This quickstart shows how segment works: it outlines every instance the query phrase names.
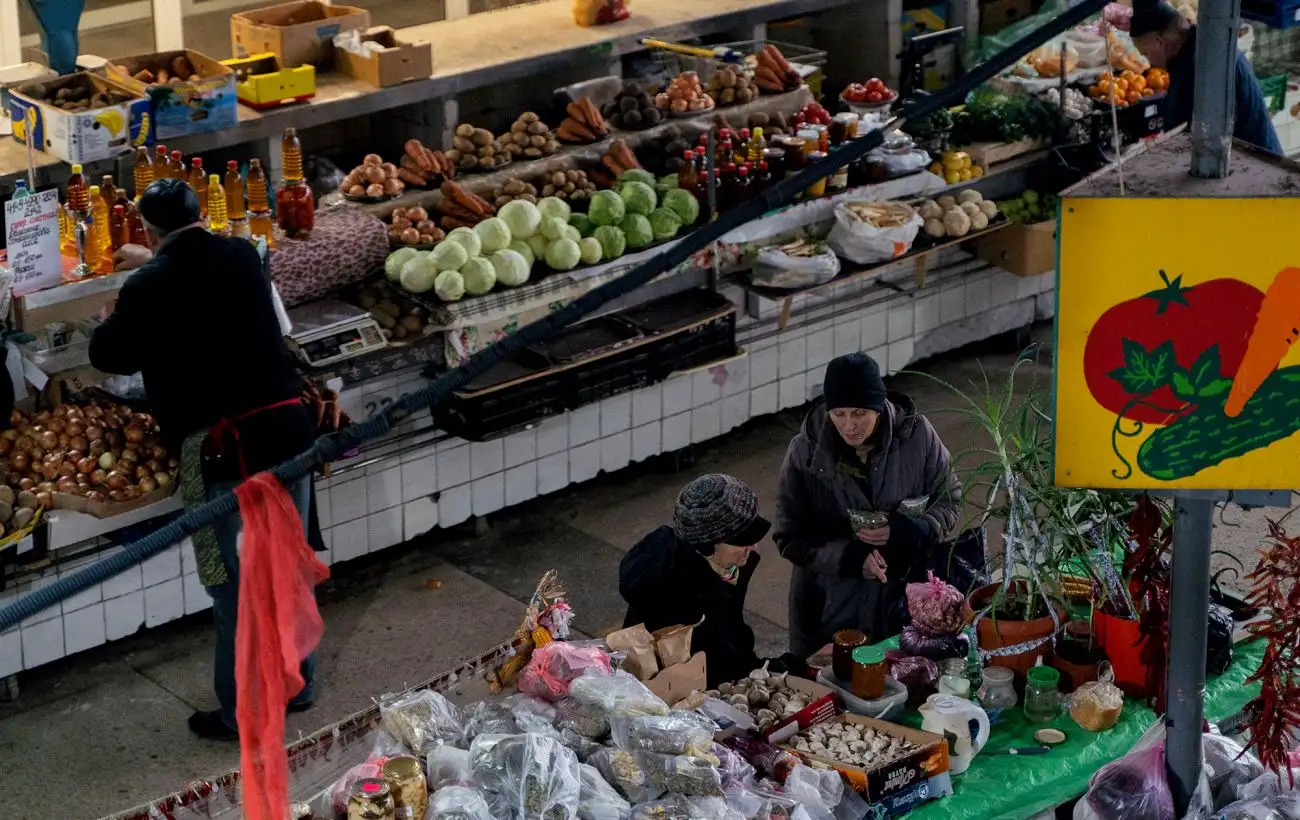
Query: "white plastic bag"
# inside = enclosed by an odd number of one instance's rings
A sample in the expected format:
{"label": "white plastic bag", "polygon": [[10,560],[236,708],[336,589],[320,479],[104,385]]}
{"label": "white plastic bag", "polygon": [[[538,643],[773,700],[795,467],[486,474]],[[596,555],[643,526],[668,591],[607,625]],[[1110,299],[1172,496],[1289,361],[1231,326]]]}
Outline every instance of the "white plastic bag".
{"label": "white plastic bag", "polygon": [[839,256],[859,264],[871,264],[883,262],[900,257],[909,251],[924,221],[920,216],[914,213],[903,225],[896,227],[878,228],[856,217],[847,207],[847,203],[839,202],[834,205],[834,224],[827,239],[829,247]]}
{"label": "white plastic bag", "polygon": [[468,784],[472,776],[470,753],[466,750],[444,745],[434,749],[427,755],[427,783],[431,792],[450,786]]}
{"label": "white plastic bag", "polygon": [[750,280],[752,284],[770,288],[797,289],[821,285],[834,279],[840,271],[840,263],[838,258],[830,249],[814,256],[789,256],[777,247],[766,247],[759,250],[751,271]]}

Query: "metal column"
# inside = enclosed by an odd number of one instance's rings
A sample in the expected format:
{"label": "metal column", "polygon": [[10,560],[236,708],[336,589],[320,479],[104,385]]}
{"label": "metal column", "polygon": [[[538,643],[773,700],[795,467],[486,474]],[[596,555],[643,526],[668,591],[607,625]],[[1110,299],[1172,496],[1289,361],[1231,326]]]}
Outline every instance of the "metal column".
{"label": "metal column", "polygon": [[1227,177],[1235,115],[1235,72],[1237,32],[1240,15],[1240,0],[1204,0],[1198,11],[1195,62],[1196,66],[1193,111],[1191,126],[1193,176],[1206,179],[1219,179]]}
{"label": "metal column", "polygon": [[[1166,718],[1166,764],[1177,817],[1185,815],[1203,767],[1202,737],[1211,550],[1214,502],[1210,493],[1184,493],[1176,497],[1172,566]],[[1196,68],[1191,132],[1193,176],[1208,180],[1228,177],[1235,112],[1235,87],[1236,39],[1241,0],[1203,0],[1199,8],[1196,44]]]}

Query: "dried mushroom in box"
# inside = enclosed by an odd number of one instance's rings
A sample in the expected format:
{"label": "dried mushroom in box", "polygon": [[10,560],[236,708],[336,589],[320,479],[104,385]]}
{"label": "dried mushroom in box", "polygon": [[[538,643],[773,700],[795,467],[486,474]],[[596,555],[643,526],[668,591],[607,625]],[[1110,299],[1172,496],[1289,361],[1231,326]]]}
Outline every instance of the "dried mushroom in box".
{"label": "dried mushroom in box", "polygon": [[866,769],[875,768],[915,751],[918,747],[910,741],[874,728],[854,723],[835,722],[810,727],[798,733],[787,742],[796,751],[827,758]]}
{"label": "dried mushroom in box", "polygon": [[707,690],[705,694],[719,699],[748,714],[754,719],[760,731],[765,731],[782,719],[791,717],[809,705],[809,698],[807,694],[787,685],[787,674],[768,672],[765,665],[740,681],[733,683],[722,683],[716,690]]}

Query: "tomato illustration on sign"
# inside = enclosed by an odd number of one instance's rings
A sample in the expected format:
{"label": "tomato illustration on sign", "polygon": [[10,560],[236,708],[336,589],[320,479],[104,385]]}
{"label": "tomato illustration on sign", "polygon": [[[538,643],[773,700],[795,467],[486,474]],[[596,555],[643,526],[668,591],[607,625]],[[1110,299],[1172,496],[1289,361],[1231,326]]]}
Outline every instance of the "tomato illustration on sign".
{"label": "tomato illustration on sign", "polygon": [[1237,279],[1218,279],[1186,287],[1178,276],[1171,281],[1166,271],[1159,271],[1165,286],[1109,308],[1093,325],[1086,342],[1083,365],[1089,391],[1101,406],[1136,423],[1164,424],[1192,409],[1200,399],[1225,396],[1242,358],[1264,295],[1256,287]]}

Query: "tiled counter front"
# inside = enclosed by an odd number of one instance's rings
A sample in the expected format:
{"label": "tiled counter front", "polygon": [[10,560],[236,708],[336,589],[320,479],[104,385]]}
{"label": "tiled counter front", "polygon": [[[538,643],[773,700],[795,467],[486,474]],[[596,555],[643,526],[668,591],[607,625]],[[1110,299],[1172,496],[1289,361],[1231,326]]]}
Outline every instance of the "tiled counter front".
{"label": "tiled counter front", "polygon": [[[894,267],[880,282],[852,283],[795,299],[789,325],[777,332],[778,303],[759,301],[757,316],[740,315],[738,336],[745,355],[547,420],[534,429],[478,444],[440,435],[431,429],[427,411],[401,422],[392,441],[367,451],[357,463],[338,465],[337,475],[317,482],[318,510],[328,549],[326,563],[340,563],[399,544],[438,527],[450,527],[643,460],[717,437],[755,417],[802,405],[819,394],[825,366],[834,356],[863,349],[893,374],[917,360],[1054,315],[1053,273],[1024,279],[987,267],[954,248],[933,260],[925,288],[916,288],[910,261]],[[208,608],[211,604],[197,578],[190,544],[185,543],[0,635],[0,678]],[[425,382],[416,373],[368,383],[344,395],[346,408],[356,417]],[[80,568],[70,564],[0,594],[2,604]],[[725,292],[743,306],[746,294],[733,284]]]}

